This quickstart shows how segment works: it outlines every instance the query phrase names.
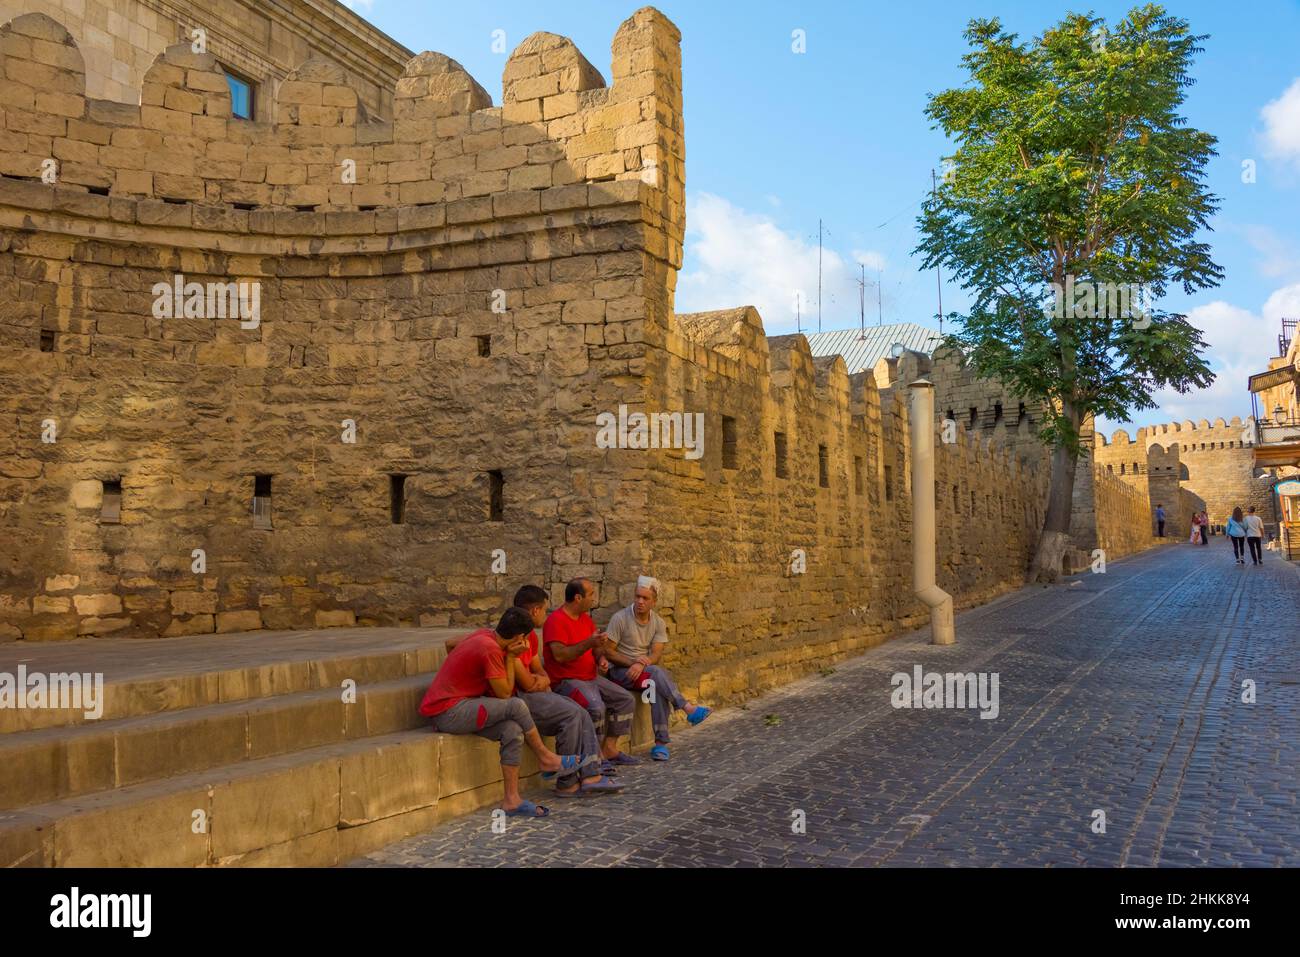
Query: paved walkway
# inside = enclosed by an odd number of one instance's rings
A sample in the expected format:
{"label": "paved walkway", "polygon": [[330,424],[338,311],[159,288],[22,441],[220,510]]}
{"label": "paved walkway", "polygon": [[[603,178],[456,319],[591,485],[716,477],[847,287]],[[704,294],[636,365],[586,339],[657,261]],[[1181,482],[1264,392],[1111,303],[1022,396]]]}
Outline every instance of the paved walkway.
{"label": "paved walkway", "polygon": [[[1030,588],[958,617],[958,644],[944,648],[929,645],[924,632],[897,639],[835,669],[715,715],[703,727],[676,732],[671,762],[628,769],[626,794],[578,801],[550,801],[552,816],[544,821],[510,822],[505,834],[493,834],[486,810],[375,852],[353,866],[575,865],[683,866],[1300,865],[1300,571],[1269,554],[1262,568],[1235,566],[1226,539],[1216,538],[1209,547],[1172,544],[1053,588]],[[975,709],[911,710],[891,707],[891,675],[919,664],[934,671],[998,672],[1000,708],[996,719],[981,719]],[[1255,681],[1256,703],[1242,703],[1242,681]],[[791,833],[797,811],[806,816],[806,834]],[[1094,833],[1095,811],[1105,812],[1105,834]]]}

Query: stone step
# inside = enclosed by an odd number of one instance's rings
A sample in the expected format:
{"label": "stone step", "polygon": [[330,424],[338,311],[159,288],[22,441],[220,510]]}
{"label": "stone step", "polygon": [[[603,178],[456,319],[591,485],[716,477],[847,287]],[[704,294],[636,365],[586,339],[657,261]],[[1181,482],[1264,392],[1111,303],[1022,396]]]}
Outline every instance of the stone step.
{"label": "stone step", "polygon": [[[257,865],[333,866],[454,817],[499,801],[501,776],[497,744],[476,737],[442,735],[423,728],[255,759],[102,792],[0,812],[0,866],[161,867]],[[535,788],[539,783],[535,759],[525,748],[520,787]]]}
{"label": "stone step", "polygon": [[46,644],[19,642],[0,645],[0,672],[16,679],[21,668],[30,674],[103,674],[103,699],[101,716],[87,718],[85,708],[0,706],[0,735],[145,715],[331,688],[338,689],[350,678],[357,686],[434,672],[445,658],[445,639],[465,633],[465,629],[353,628],[302,632],[266,632],[164,639],[92,639]]}
{"label": "stone step", "polygon": [[289,752],[421,727],[428,723],[418,712],[418,704],[433,675],[425,674],[357,686],[354,702],[345,702],[339,688],[331,687],[264,698],[254,698],[135,717],[98,721],[0,736],[0,809],[22,807]]}

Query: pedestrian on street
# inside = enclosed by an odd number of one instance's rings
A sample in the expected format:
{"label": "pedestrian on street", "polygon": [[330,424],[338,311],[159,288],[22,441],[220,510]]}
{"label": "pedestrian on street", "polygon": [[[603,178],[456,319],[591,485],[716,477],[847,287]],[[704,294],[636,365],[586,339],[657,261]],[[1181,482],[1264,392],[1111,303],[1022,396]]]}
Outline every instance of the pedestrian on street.
{"label": "pedestrian on street", "polygon": [[1202,511],[1200,528],[1201,532],[1201,536],[1200,545],[1208,545],[1209,525],[1208,511]]}
{"label": "pedestrian on street", "polygon": [[1194,545],[1198,543],[1200,534],[1200,513],[1194,513],[1191,520],[1191,530],[1189,538],[1189,543]]}
{"label": "pedestrian on street", "polygon": [[1226,533],[1231,539],[1234,552],[1235,563],[1239,565],[1245,565],[1244,557],[1246,550],[1246,528],[1240,506],[1234,508],[1226,527]]}
{"label": "pedestrian on street", "polygon": [[1251,555],[1253,565],[1262,565],[1262,538],[1264,529],[1262,519],[1255,512],[1255,507],[1250,506],[1244,521],[1246,531],[1247,541]]}
{"label": "pedestrian on street", "polygon": [[1162,504],[1158,504],[1156,508],[1155,515],[1157,526],[1157,535],[1162,538],[1165,537],[1165,528],[1166,514]]}

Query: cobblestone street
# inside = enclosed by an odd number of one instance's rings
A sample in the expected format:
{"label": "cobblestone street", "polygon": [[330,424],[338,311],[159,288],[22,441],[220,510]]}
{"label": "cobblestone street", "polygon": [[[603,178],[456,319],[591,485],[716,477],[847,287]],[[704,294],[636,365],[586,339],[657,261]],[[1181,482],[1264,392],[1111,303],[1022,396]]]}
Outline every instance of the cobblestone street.
{"label": "cobblestone street", "polygon": [[[1071,866],[1300,866],[1300,572],[1268,552],[1263,567],[1234,566],[1227,540],[1217,536],[1208,547],[1168,545],[1050,589],[1029,588],[958,616],[956,646],[930,646],[925,631],[903,636],[820,675],[716,714],[699,729],[675,729],[671,762],[625,769],[626,794],[578,801],[546,801],[553,811],[546,821],[510,821],[506,834],[493,834],[486,809],[374,853],[352,866],[844,866]],[[998,717],[982,720],[978,709],[894,709],[890,676],[919,664],[929,671],[998,673]],[[797,811],[806,814],[806,834],[791,833]],[[1241,701],[1246,679],[1255,682],[1255,703]],[[1105,813],[1105,834],[1092,830],[1097,810]]]}

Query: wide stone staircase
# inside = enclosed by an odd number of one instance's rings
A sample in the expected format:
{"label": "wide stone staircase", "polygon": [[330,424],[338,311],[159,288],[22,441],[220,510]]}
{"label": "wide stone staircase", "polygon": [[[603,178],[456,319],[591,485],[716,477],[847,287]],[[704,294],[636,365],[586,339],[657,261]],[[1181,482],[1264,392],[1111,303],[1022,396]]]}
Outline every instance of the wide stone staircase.
{"label": "wide stone staircase", "polygon": [[[0,673],[104,673],[103,715],[92,721],[79,709],[0,707],[0,866],[116,866],[335,865],[501,799],[497,745],[474,737],[435,734],[416,708],[445,653],[444,641],[466,629],[374,628],[228,635],[149,640],[95,639],[49,644],[0,644]],[[520,786],[539,787],[536,762],[526,748]],[[648,743],[648,707],[639,705],[633,742]]]}

